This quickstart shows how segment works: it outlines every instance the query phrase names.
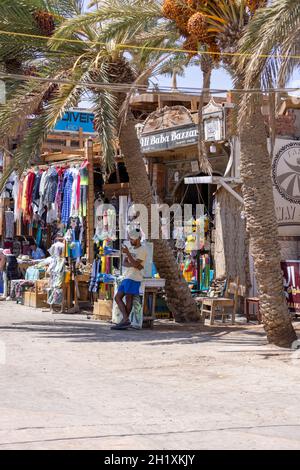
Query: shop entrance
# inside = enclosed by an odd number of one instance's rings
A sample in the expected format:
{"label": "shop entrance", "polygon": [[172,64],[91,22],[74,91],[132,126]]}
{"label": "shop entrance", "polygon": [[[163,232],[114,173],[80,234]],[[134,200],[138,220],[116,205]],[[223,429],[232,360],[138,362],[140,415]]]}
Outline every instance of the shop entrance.
{"label": "shop entrance", "polygon": [[[217,188],[217,185],[205,184],[196,184],[188,185],[184,183],[184,178],[191,176],[195,177],[200,176],[208,176],[203,173],[198,173],[200,174],[187,175],[183,178],[177,186],[174,192],[174,203],[183,204],[191,204],[193,207],[193,213],[196,209],[196,204],[204,204],[204,211],[212,217],[213,205],[213,196]],[[221,176],[218,174],[213,174],[216,176]]]}

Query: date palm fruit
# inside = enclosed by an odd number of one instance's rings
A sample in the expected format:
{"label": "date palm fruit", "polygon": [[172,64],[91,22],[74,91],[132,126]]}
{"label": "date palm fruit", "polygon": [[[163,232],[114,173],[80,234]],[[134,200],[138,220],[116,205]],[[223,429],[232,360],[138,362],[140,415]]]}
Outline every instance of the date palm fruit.
{"label": "date palm fruit", "polygon": [[29,66],[24,66],[22,69],[22,74],[28,76],[36,76],[37,74],[37,69],[36,67],[32,65],[27,65]]}
{"label": "date palm fruit", "polygon": [[186,3],[189,8],[197,11],[198,10],[206,6],[208,2],[208,0],[186,0]]}
{"label": "date palm fruit", "polygon": [[39,29],[43,35],[47,36],[51,36],[53,33],[55,29],[55,25],[54,18],[52,14],[46,11],[42,11],[40,10],[33,13],[33,16],[37,24]]}
{"label": "date palm fruit", "polygon": [[165,17],[174,21],[180,30],[183,35],[188,35],[186,28],[187,23],[190,15],[190,10],[185,1],[183,0],[164,0],[163,6],[162,10]]}
{"label": "date palm fruit", "polygon": [[217,64],[220,62],[221,53],[220,49],[218,45],[215,41],[210,41],[208,44],[208,52],[212,52],[211,57],[214,63]]}
{"label": "date palm fruit", "polygon": [[205,15],[199,12],[196,12],[198,13],[193,14],[188,21],[187,26],[187,30],[189,34],[195,37],[199,40],[204,41],[207,36],[207,23]]}
{"label": "date palm fruit", "polygon": [[194,36],[190,36],[184,41],[183,45],[183,49],[187,51],[189,51],[189,56],[192,57],[196,55],[197,55],[198,47],[198,42],[197,38],[193,37]]}

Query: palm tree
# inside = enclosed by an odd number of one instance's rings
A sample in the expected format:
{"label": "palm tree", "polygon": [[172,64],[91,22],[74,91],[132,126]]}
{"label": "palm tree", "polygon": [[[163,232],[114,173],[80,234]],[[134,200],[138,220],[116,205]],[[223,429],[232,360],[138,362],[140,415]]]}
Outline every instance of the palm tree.
{"label": "palm tree", "polygon": [[[239,133],[241,144],[241,168],[247,225],[250,237],[256,276],[258,283],[264,324],[269,341],[282,346],[288,346],[296,338],[283,296],[283,286],[280,268],[280,249],[278,241],[270,167],[270,160],[267,149],[267,138],[258,98],[253,96],[251,110],[253,111],[244,122],[240,120]],[[237,90],[243,86],[244,74],[244,66],[238,68],[235,56],[239,51],[241,37],[254,24],[260,31],[256,46],[258,51],[269,39],[270,51],[277,32],[281,38],[288,23],[288,8],[295,6],[290,31],[297,21],[298,8],[293,0],[275,1],[278,15],[273,17],[273,27],[276,18],[280,27],[272,29],[274,38],[267,31],[268,26],[263,27],[265,18],[258,12],[267,4],[266,0],[208,0],[204,2],[196,0],[164,0],[161,11],[158,1],[146,2],[152,19],[162,15],[155,32],[148,33],[151,39],[155,33],[159,42],[160,31],[166,28],[164,17],[174,22],[185,41],[184,46],[191,55],[200,45],[207,47],[213,57],[221,55],[222,63],[233,77]],[[145,2],[139,0],[127,2],[123,6],[117,5],[118,12],[101,12],[106,16],[106,20],[114,20],[111,27],[108,21],[105,33],[113,34],[116,20],[118,33],[124,27],[128,32],[133,25],[137,27],[137,31],[146,30],[143,14]],[[293,40],[286,43],[285,48],[295,49]],[[238,105],[241,98],[237,92],[234,99]],[[263,41],[261,34],[262,30],[265,34]],[[147,33],[144,38],[147,46]],[[260,190],[256,187],[260,181]],[[237,124],[233,127],[238,132]],[[291,38],[295,39],[297,32]],[[252,66],[257,57],[252,60]]]}
{"label": "palm tree", "polygon": [[[291,0],[274,0],[271,5],[258,11],[241,41],[240,48],[241,53],[247,54],[248,60],[244,59],[239,61],[239,72],[245,75],[245,88],[252,88],[260,85],[260,77],[263,87],[271,87],[286,84],[299,64],[299,58],[300,8],[299,2]],[[260,288],[262,302],[265,306],[265,328],[270,341],[288,347],[296,338],[287,309],[286,303],[281,294],[280,249],[278,245],[276,217],[273,208],[272,187],[270,179],[262,178],[255,180],[250,166],[248,153],[242,160],[243,164],[241,170],[249,193],[254,192],[258,201],[264,199],[264,207],[258,212],[250,199],[244,201],[249,213],[254,215],[254,210],[260,219],[252,216],[252,221],[249,228],[255,232],[254,236],[257,243],[252,249],[263,248],[255,261],[258,265],[256,270]],[[240,119],[246,120],[251,132],[244,136],[248,148],[251,153],[251,138],[256,135],[255,143],[260,143],[252,153],[253,165],[257,164],[259,158],[259,165],[264,165],[264,171],[266,175],[271,175],[271,163],[265,142],[264,123],[260,112],[262,96],[245,94],[240,111]],[[264,216],[267,212],[268,224]],[[273,286],[277,286],[276,292]],[[270,263],[272,259],[272,269]]]}
{"label": "palm tree", "polygon": [[[120,105],[120,100],[124,100],[127,89],[126,84],[133,84],[137,77],[129,62],[121,50],[114,46],[114,41],[99,43],[99,38],[104,28],[100,28],[98,19],[91,24],[82,26],[72,31],[70,39],[76,39],[76,44],[65,41],[70,37],[67,29],[78,20],[77,16],[64,22],[59,17],[61,26],[57,31],[51,31],[51,39],[33,48],[31,58],[29,54],[26,58],[26,66],[35,66],[35,77],[24,84],[14,85],[10,91],[6,105],[0,109],[0,121],[3,129],[13,134],[20,123],[16,114],[16,108],[23,119],[29,115],[37,114],[33,124],[30,128],[24,129],[24,139],[15,156],[13,165],[21,171],[25,168],[36,154],[48,132],[52,129],[56,122],[70,106],[75,106],[79,101],[83,93],[88,90],[94,105],[96,127],[99,133],[105,158],[105,164],[108,171],[113,167],[118,124],[117,110]],[[163,240],[154,240],[155,259],[160,275],[166,279],[166,292],[169,306],[177,321],[198,320],[200,316],[195,302],[185,281],[179,271],[175,259],[167,242]],[[150,205],[152,201],[152,193],[139,145],[133,119],[128,119],[120,134],[119,140],[124,156],[135,202]],[[38,78],[54,79],[56,87],[54,93],[45,100],[45,83],[37,81]],[[18,50],[25,50],[27,38],[18,41]],[[110,91],[108,87],[114,87],[114,84],[123,84],[121,87],[117,86]],[[9,29],[16,31],[15,25],[10,24]],[[147,62],[145,55],[140,58]],[[101,84],[106,89],[100,89]],[[63,78],[68,79],[61,83]],[[3,11],[9,16],[9,12]]]}
{"label": "palm tree", "polygon": [[[240,167],[242,182],[242,190],[251,250],[254,261],[255,272],[258,285],[261,309],[264,325],[269,342],[282,346],[290,346],[296,337],[288,311],[287,304],[284,297],[282,277],[280,262],[281,258],[280,249],[271,175],[271,161],[267,146],[267,137],[265,125],[261,110],[262,102],[262,94],[253,94],[248,97],[244,96],[239,109],[239,136],[241,144]],[[232,60],[227,60],[228,66],[238,88],[242,85],[245,72],[244,59],[237,68],[238,59]],[[222,36],[222,51],[241,52],[238,41],[231,45],[228,34]],[[247,32],[259,14],[259,9],[256,13],[254,8],[247,22]],[[251,83],[259,86],[257,79]],[[245,114],[245,98],[247,102],[247,111]],[[260,38],[264,36],[260,30]],[[243,2],[236,2],[241,6]],[[266,2],[260,2],[262,6]]]}

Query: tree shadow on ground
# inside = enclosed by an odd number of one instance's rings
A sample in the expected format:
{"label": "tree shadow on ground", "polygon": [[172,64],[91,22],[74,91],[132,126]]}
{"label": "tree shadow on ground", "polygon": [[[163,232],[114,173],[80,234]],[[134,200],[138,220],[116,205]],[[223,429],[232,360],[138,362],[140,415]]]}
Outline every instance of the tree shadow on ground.
{"label": "tree shadow on ground", "polygon": [[261,326],[255,325],[235,325],[219,323],[213,326],[203,326],[199,323],[187,324],[178,324],[167,320],[155,322],[153,329],[114,331],[110,329],[112,324],[81,318],[76,314],[76,319],[64,316],[54,315],[53,320],[29,321],[22,321],[0,326],[0,331],[28,332],[42,338],[46,338],[57,339],[62,338],[69,341],[80,342],[97,342],[112,343],[141,342],[146,345],[157,346],[161,345],[170,346],[175,344],[180,345],[214,342],[226,345],[237,346],[261,347],[267,344],[265,334]]}

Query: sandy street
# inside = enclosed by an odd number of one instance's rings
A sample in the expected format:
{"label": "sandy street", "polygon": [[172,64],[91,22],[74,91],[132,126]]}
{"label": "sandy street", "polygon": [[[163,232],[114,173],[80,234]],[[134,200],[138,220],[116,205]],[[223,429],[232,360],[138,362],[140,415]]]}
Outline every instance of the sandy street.
{"label": "sandy street", "polygon": [[198,326],[177,325],[161,322],[153,330],[113,332],[108,324],[88,320],[85,316],[55,315],[17,305],[11,302],[1,302],[0,307],[0,449],[241,449],[300,449],[300,353],[290,351],[267,345],[262,327],[256,325],[244,326],[217,325],[200,331]]}

